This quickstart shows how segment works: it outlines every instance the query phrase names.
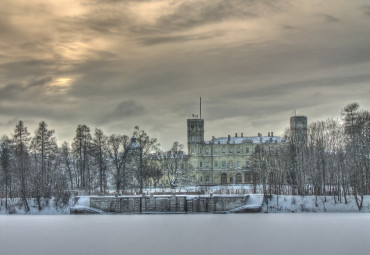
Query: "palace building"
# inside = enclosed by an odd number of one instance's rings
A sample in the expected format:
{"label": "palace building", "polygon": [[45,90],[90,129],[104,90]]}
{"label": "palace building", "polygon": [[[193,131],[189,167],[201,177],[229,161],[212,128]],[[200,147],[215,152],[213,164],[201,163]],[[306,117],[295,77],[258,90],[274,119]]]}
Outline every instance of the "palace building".
{"label": "palace building", "polygon": [[269,132],[267,136],[260,134],[257,136],[244,136],[242,132],[239,136],[236,132],[234,136],[221,137],[217,138],[213,137],[211,141],[204,141],[204,133],[205,131],[204,120],[199,118],[187,119],[187,135],[188,157],[188,163],[193,167],[193,185],[200,185],[241,184],[251,184],[253,181],[252,156],[255,151],[257,145],[267,145],[271,147],[287,142],[285,138],[274,136],[273,132]]}

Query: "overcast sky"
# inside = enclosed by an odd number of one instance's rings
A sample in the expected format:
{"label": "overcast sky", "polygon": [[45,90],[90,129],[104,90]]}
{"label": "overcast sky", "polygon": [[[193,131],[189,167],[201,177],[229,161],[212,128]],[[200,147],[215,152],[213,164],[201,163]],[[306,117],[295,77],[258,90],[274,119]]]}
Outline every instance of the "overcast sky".
{"label": "overcast sky", "polygon": [[370,109],[370,2],[366,0],[257,0],[120,0],[0,0],[0,135],[11,134],[18,120],[23,120],[31,133],[41,120],[45,120],[55,132],[59,142],[72,140],[78,124],[87,124],[91,129],[100,128],[107,134],[116,133],[131,135],[135,124],[157,138],[164,148],[176,140],[186,144],[186,119],[199,112],[199,97],[202,97],[202,116],[205,121],[205,139],[242,133],[252,136],[273,131],[277,135],[281,134],[296,110],[298,115],[306,115],[310,121],[340,116],[340,111],[346,104],[357,101],[363,109]]}

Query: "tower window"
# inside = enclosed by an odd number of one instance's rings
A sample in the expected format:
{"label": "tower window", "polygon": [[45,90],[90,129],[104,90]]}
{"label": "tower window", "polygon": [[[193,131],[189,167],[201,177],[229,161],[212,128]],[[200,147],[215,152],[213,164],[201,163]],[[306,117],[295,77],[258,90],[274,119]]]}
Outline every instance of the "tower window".
{"label": "tower window", "polygon": [[209,148],[206,148],[205,151],[206,154],[209,154]]}
{"label": "tower window", "polygon": [[240,153],[240,147],[237,147],[236,152],[239,153]]}
{"label": "tower window", "polygon": [[193,148],[191,148],[191,153],[194,154],[195,153],[195,149]]}
{"label": "tower window", "polygon": [[233,153],[233,147],[231,147],[230,146],[229,151],[230,154]]}
{"label": "tower window", "polygon": [[229,168],[233,168],[233,162],[231,160],[229,163]]}
{"label": "tower window", "polygon": [[216,169],[217,167],[218,169],[218,161],[215,161],[214,165]]}
{"label": "tower window", "polygon": [[237,168],[240,168],[241,166],[241,165],[240,161],[237,161]]}
{"label": "tower window", "polygon": [[214,153],[217,154],[218,154],[218,150],[217,146],[214,150]]}
{"label": "tower window", "polygon": [[226,151],[224,146],[222,149],[222,150],[223,155]]}
{"label": "tower window", "polygon": [[249,154],[249,147],[246,147],[246,154]]}
{"label": "tower window", "polygon": [[200,162],[199,165],[200,168],[204,167],[202,166],[202,162]]}
{"label": "tower window", "polygon": [[209,162],[206,162],[206,168],[209,168]]}
{"label": "tower window", "polygon": [[222,161],[222,168],[226,168],[226,162],[224,161]]}
{"label": "tower window", "polygon": [[202,148],[199,148],[199,154],[202,154]]}

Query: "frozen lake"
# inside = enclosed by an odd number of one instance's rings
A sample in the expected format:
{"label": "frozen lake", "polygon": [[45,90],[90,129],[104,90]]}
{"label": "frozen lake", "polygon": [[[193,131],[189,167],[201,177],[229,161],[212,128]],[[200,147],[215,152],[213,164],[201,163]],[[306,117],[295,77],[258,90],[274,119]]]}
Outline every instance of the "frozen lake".
{"label": "frozen lake", "polygon": [[99,215],[85,216],[77,215],[33,216],[0,216],[0,255],[21,255],[25,254],[40,255],[62,255],[83,254],[89,255],[122,254],[128,255],[143,254],[179,255],[210,254],[319,254],[328,255],[369,254],[370,214],[365,213],[331,214],[277,214],[203,215]]}

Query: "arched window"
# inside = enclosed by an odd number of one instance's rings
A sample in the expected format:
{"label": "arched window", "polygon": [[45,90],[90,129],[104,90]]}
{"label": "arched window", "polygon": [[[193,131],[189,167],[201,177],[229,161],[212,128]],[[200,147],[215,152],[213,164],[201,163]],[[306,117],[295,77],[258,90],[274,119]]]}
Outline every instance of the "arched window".
{"label": "arched window", "polygon": [[242,182],[242,175],[239,173],[237,173],[236,176],[236,184],[241,184]]}
{"label": "arched window", "polygon": [[246,173],[245,176],[245,183],[251,183],[251,174],[250,173]]}
{"label": "arched window", "polygon": [[226,173],[222,173],[221,176],[221,184],[226,184],[227,182],[227,177]]}

